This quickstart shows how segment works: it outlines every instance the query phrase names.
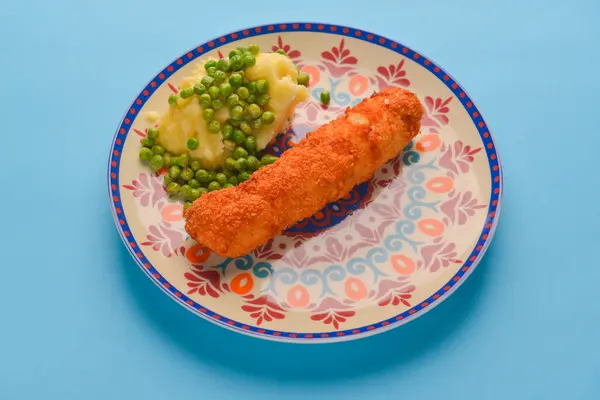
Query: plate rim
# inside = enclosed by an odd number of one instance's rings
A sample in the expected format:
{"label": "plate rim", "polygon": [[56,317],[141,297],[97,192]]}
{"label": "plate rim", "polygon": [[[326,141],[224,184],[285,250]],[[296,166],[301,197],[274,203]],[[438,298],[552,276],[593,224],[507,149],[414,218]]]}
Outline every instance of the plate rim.
{"label": "plate rim", "polygon": [[[112,140],[108,163],[108,185],[109,201],[114,222],[120,237],[129,253],[148,278],[179,305],[210,322],[238,333],[269,340],[298,343],[326,343],[359,339],[388,331],[403,325],[423,315],[444,301],[462,285],[480,263],[493,239],[500,216],[503,196],[503,168],[492,133],[478,107],[458,81],[435,62],[399,42],[365,30],[342,25],[319,22],[281,22],[248,27],[213,38],[183,53],[162,69],[144,87],[130,104],[121,119]],[[357,328],[318,332],[291,332],[261,328],[239,322],[209,310],[179,291],[158,272],[146,257],[131,232],[120,197],[119,174],[121,151],[138,112],[161,84],[180,68],[201,57],[207,52],[246,38],[288,32],[306,32],[337,35],[354,38],[387,49],[412,60],[431,73],[447,87],[460,102],[478,132],[486,153],[491,178],[490,201],[486,210],[487,214],[479,237],[468,257],[455,274],[439,289],[417,304],[390,318]],[[499,168],[493,171],[493,161]],[[495,182],[496,175],[500,180]]]}

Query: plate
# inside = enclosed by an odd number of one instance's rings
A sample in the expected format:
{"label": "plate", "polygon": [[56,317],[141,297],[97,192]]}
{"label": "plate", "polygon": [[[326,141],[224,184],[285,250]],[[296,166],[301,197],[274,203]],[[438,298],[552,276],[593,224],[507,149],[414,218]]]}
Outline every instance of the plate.
{"label": "plate", "polygon": [[[425,313],[450,295],[473,271],[489,246],[498,220],[502,195],[502,170],[494,141],[479,109],[458,82],[430,59],[394,40],[359,29],[321,23],[288,23],[247,28],[213,39],[181,55],[161,71],[142,90],[125,113],[114,137],[109,162],[108,180],[111,206],[118,230],[129,252],[148,277],[170,297],[192,312],[222,327],[265,339],[310,343],[356,339],[395,328]],[[190,71],[194,62],[206,56],[221,57],[234,47],[258,43],[263,51],[283,49],[311,79],[311,98],[298,106],[292,128],[277,138],[268,151],[277,154],[372,93],[387,87],[404,87],[416,93],[424,106],[421,132],[400,155],[379,169],[371,180],[355,187],[349,195],[331,204],[243,258],[231,259],[221,258],[190,240],[184,229],[182,205],[167,197],[160,174],[155,174],[137,160],[141,141],[151,124],[143,115],[148,111],[165,112],[168,97]],[[329,89],[332,101],[328,108],[320,105],[319,94]]]}

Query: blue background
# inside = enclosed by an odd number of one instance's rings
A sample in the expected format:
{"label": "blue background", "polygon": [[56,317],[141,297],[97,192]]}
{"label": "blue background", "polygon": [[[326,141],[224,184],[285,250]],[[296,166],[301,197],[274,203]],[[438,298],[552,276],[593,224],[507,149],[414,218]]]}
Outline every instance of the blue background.
{"label": "blue background", "polygon": [[[2,139],[0,265],[0,399],[336,399],[400,399],[600,399],[600,302],[597,295],[600,265],[597,255],[600,219],[597,197],[600,193],[598,107],[600,47],[600,3],[596,0],[487,2],[468,0],[350,2],[309,0],[291,3],[247,1],[212,2],[180,0],[169,7],[165,1],[4,1],[0,7],[0,135]],[[234,334],[196,317],[165,296],[138,269],[120,241],[110,214],[106,185],[106,166],[111,139],[124,110],[150,77],[184,51],[217,35],[252,25],[295,20],[322,21],[357,27],[398,40],[442,65],[469,91],[492,129],[503,162],[505,194],[501,219],[494,241],[479,268],[452,297],[426,315],[405,326],[375,337],[335,345],[303,346],[268,342]]]}

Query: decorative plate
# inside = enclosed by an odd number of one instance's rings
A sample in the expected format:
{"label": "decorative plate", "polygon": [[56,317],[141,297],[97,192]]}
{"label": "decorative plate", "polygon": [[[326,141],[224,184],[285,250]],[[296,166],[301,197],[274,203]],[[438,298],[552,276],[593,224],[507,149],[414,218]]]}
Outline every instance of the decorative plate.
{"label": "decorative plate", "polygon": [[[129,252],[149,278],[174,300],[199,316],[228,329],[266,339],[307,343],[348,340],[382,332],[410,321],[437,305],[462,283],[478,264],[491,240],[499,215],[502,192],[502,172],[494,141],[479,110],[459,83],[431,60],[396,41],[358,29],[320,23],[286,23],[245,29],[219,37],[182,54],[148,83],[128,109],[114,137],[109,164],[108,180],[111,206],[117,227]],[[167,106],[167,99],[198,58],[228,54],[230,48],[255,43],[265,51],[283,49],[310,78],[311,98],[298,106],[291,130],[277,138],[269,151],[278,154],[310,132],[374,92],[390,86],[407,88],[417,94],[425,108],[421,132],[402,154],[382,167],[371,180],[356,187],[347,197],[336,201],[243,258],[227,260],[190,241],[184,229],[182,205],[168,199],[161,179],[138,161],[139,142],[151,124],[142,115],[149,110],[163,112]],[[332,93],[329,108],[321,107],[318,94],[325,89]]]}

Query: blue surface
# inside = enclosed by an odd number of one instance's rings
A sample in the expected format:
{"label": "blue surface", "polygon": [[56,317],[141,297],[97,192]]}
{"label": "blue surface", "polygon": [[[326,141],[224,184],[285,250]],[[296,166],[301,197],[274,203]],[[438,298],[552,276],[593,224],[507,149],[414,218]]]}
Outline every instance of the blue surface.
{"label": "blue surface", "polygon": [[[9,1],[0,5],[0,108],[4,166],[1,170],[3,228],[0,238],[2,288],[0,292],[0,399],[314,399],[397,399],[598,399],[600,395],[600,304],[597,297],[600,268],[597,252],[600,182],[597,165],[600,137],[597,129],[600,50],[600,5],[597,0],[484,2],[478,1],[382,2],[364,9],[341,1],[304,1],[302,5],[257,7],[243,11],[250,2],[213,3],[232,11],[229,19],[207,19],[207,2],[181,0],[176,10],[158,1],[46,2]],[[124,110],[149,77],[183,51],[208,38],[249,25],[291,20],[321,20],[370,30],[402,42],[443,65],[470,92],[492,129],[503,161],[505,191],[502,215],[493,244],[473,276],[449,299],[423,317],[389,333],[349,343],[314,346],[285,345],[248,338],[211,325],[181,308],[157,289],[134,264],[119,239],[109,211],[105,174],[110,141]]]}

